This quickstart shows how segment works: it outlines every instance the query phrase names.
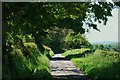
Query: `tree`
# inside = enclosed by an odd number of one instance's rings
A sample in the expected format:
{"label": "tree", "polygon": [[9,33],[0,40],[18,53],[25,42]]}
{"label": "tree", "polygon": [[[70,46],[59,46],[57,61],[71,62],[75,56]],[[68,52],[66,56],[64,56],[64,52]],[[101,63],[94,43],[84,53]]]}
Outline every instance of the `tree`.
{"label": "tree", "polygon": [[104,49],[104,45],[102,44],[100,44],[98,45],[99,49],[103,50]]}
{"label": "tree", "polygon": [[42,41],[43,44],[48,46],[52,48],[52,50],[56,53],[60,53],[64,51],[63,48],[64,50],[64,44],[65,46],[64,40],[65,36],[68,36],[66,35],[72,31],[73,30],[67,29],[66,29],[55,27],[51,27],[51,28],[46,30],[46,32],[48,32],[47,36],[44,37]]}
{"label": "tree", "polygon": [[11,34],[15,40],[17,33],[18,35],[23,34],[31,34],[35,37],[35,41],[38,46],[39,46],[42,52],[45,49],[42,49],[42,44],[40,47],[41,42],[39,41],[43,38],[41,37],[46,35],[45,29],[48,29],[55,26],[62,28],[67,28],[72,29],[76,32],[80,32],[81,34],[85,33],[85,29],[83,27],[83,23],[87,23],[85,24],[88,25],[88,28],[91,27],[94,29],[98,30],[97,25],[93,23],[94,22],[90,19],[92,18],[96,21],[98,21],[101,23],[103,20],[104,24],[106,24],[108,15],[109,16],[112,16],[111,12],[113,7],[113,4],[105,2],[99,2],[99,4],[94,4],[90,2],[86,3],[85,2],[75,3],[68,3],[70,2],[62,3],[44,3],[46,2],[36,3],[32,2],[26,3],[12,2],[14,3],[3,3],[3,37],[4,35],[3,42],[3,46],[6,46],[6,40],[5,40],[8,35],[6,35],[6,32],[11,33],[13,34]]}
{"label": "tree", "polygon": [[84,37],[80,34],[78,34],[74,32],[70,33],[64,38],[64,39],[66,46],[67,49],[73,48],[71,49],[82,48],[90,48],[92,45],[84,38],[86,37]]}

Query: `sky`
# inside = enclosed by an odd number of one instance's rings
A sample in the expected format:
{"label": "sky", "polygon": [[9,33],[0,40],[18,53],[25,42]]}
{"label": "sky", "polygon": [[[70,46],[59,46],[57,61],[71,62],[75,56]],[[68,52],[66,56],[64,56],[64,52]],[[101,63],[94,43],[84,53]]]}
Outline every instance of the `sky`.
{"label": "sky", "polygon": [[95,30],[91,29],[89,33],[86,33],[86,37],[89,42],[93,43],[94,42],[109,41],[118,41],[118,9],[114,9],[113,8],[112,13],[113,16],[108,18],[108,21],[105,27],[104,25],[98,23],[98,27],[100,30],[100,32]]}

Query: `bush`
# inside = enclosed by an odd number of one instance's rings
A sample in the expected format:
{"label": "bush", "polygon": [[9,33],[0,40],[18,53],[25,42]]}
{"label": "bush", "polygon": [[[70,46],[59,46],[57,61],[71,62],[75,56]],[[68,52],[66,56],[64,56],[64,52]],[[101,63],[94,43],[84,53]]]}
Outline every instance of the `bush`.
{"label": "bush", "polygon": [[81,34],[73,33],[69,33],[64,39],[66,46],[67,49],[73,48],[71,49],[82,48],[88,48],[92,46]]}
{"label": "bush", "polygon": [[25,52],[24,54],[21,49],[15,49],[17,48],[13,49],[13,50],[10,54],[8,60],[9,65],[5,65],[10,67],[7,68],[9,69],[5,69],[8,67],[4,67],[3,70],[3,79],[7,79],[8,77],[11,78],[37,78],[35,79],[40,78],[49,78],[51,77],[50,73],[49,60],[46,56],[41,54],[41,53],[38,49],[36,45],[37,44],[31,43],[27,43],[23,44],[25,45],[26,52],[27,50],[28,52],[27,56],[24,56]]}
{"label": "bush", "polygon": [[48,57],[50,60],[54,54],[54,53],[51,48],[50,48],[47,46],[43,45],[44,49],[45,47],[44,55]]}

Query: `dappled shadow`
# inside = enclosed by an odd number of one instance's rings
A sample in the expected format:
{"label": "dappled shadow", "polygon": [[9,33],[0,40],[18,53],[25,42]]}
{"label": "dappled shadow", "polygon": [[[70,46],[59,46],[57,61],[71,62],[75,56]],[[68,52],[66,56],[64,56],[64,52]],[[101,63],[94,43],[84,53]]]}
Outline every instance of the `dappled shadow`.
{"label": "dappled shadow", "polygon": [[69,59],[74,58],[85,57],[85,54],[70,54],[72,55],[67,55],[65,58]]}
{"label": "dappled shadow", "polygon": [[55,55],[51,58],[50,64],[51,66],[51,73],[53,77],[52,80],[90,80],[92,79],[88,78],[88,76],[81,71],[77,69],[75,65],[68,59],[61,55],[61,53],[59,53]]}
{"label": "dappled shadow", "polygon": [[65,58],[69,59],[74,58],[85,57],[89,55],[94,53],[95,51],[95,49],[91,50],[87,50],[82,53],[74,54],[67,55]]}
{"label": "dappled shadow", "polygon": [[[30,75],[26,77],[26,76],[21,77],[20,75],[26,75],[21,72],[21,71],[19,71],[20,74],[16,73],[17,74],[17,76],[15,75],[15,76],[11,76],[11,77],[7,76],[6,77],[2,77],[2,79],[1,80],[52,80],[53,76],[49,72],[48,70],[45,69],[40,69],[39,71],[37,68],[36,72],[33,73],[33,72],[31,72],[32,75]],[[30,73],[26,73],[26,74],[30,74]],[[3,75],[2,76],[3,76]],[[46,77],[47,76],[47,77]]]}
{"label": "dappled shadow", "polygon": [[[67,70],[66,70],[63,69],[59,71],[63,71],[72,72],[80,74],[81,73],[82,74],[79,70],[75,69]],[[55,70],[51,70],[54,71],[58,71],[58,69],[53,69]]]}
{"label": "dappled shadow", "polygon": [[[53,52],[56,54],[60,53],[64,53],[66,51],[62,49],[55,50],[56,48],[55,46],[53,49],[52,47]],[[55,48],[55,49],[54,49],[54,48]]]}
{"label": "dappled shadow", "polygon": [[63,56],[62,57],[62,53],[58,53],[54,55],[50,60],[55,60],[53,61],[60,60],[70,60],[68,59]]}
{"label": "dappled shadow", "polygon": [[54,61],[59,60],[69,60],[69,59],[62,57],[54,57],[56,58],[52,58],[50,59]]}
{"label": "dappled shadow", "polygon": [[56,80],[91,80],[91,79],[84,75],[60,75],[58,76],[53,76],[53,79]]}

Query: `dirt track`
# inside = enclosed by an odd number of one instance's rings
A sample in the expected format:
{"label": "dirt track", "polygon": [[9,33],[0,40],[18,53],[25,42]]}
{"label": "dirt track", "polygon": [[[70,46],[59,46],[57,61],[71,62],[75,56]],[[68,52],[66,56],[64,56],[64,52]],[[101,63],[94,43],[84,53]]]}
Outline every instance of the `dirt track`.
{"label": "dirt track", "polygon": [[87,78],[85,74],[83,72],[76,68],[76,66],[72,63],[74,62],[70,62],[72,61],[66,59],[60,54],[55,54],[50,62],[51,72],[52,76],[56,79],[58,80],[59,79],[64,80],[62,79],[68,80],[68,79],[72,80],[70,79],[75,80],[92,80],[88,78]]}

